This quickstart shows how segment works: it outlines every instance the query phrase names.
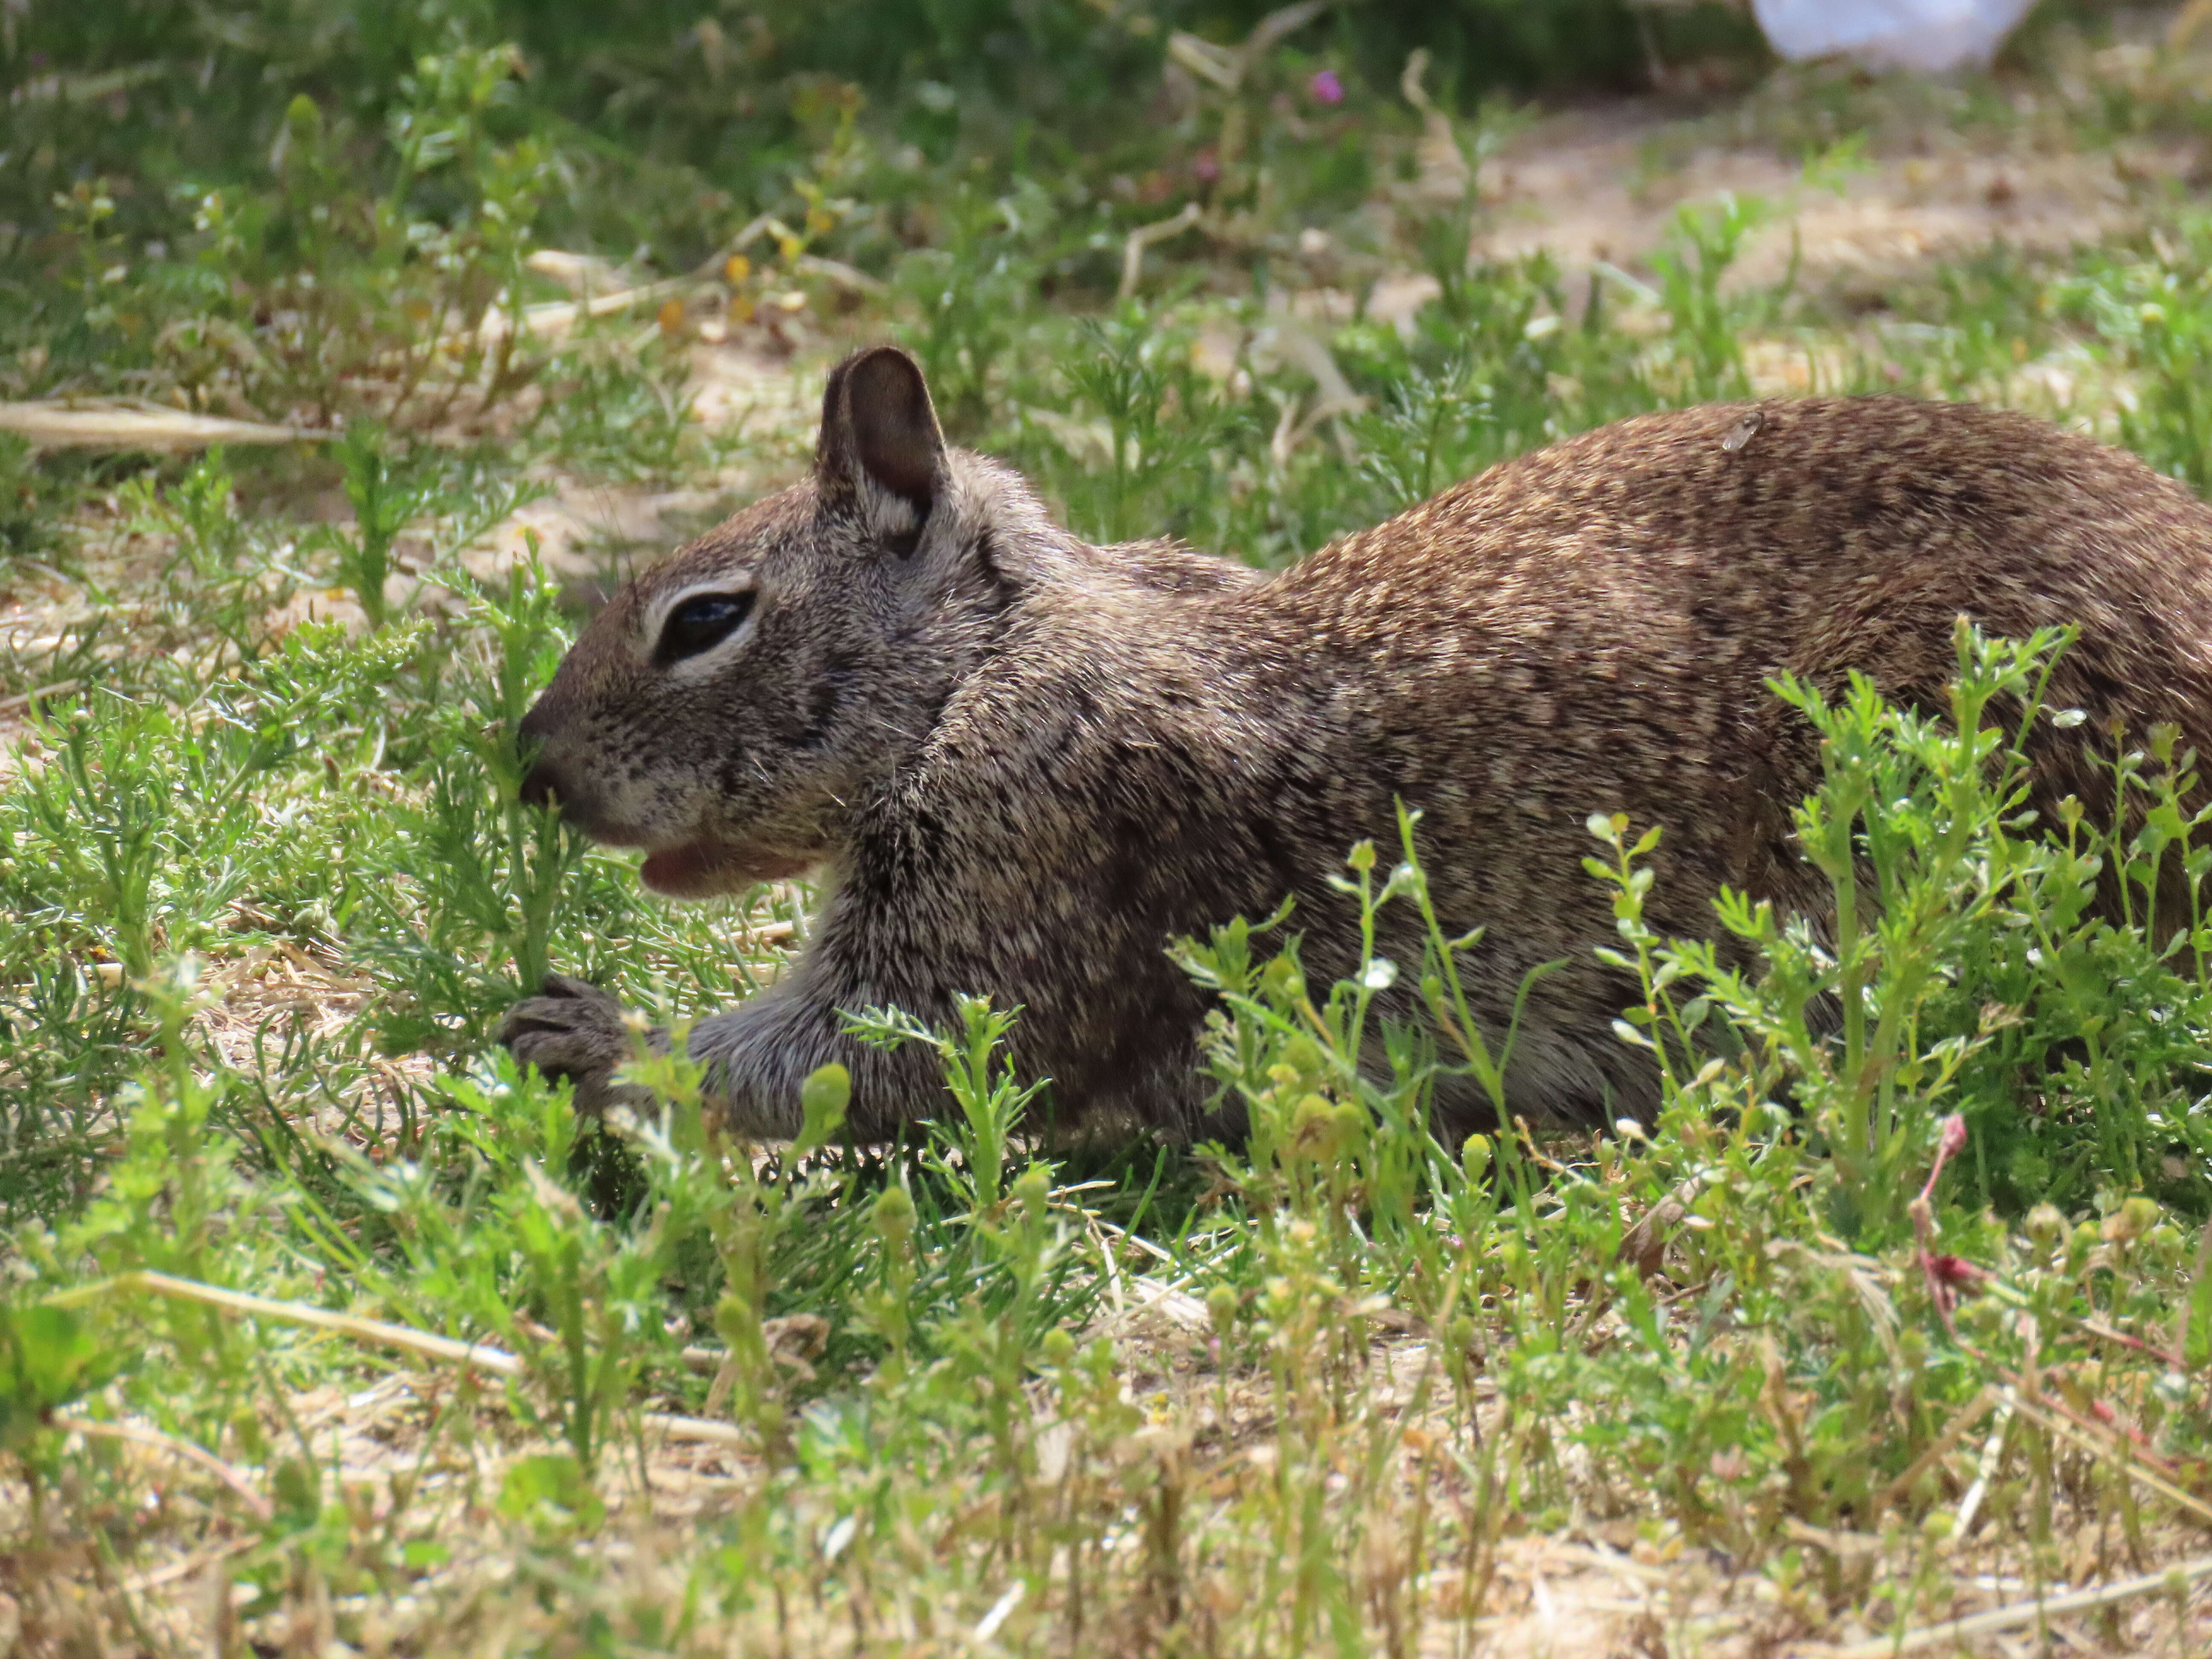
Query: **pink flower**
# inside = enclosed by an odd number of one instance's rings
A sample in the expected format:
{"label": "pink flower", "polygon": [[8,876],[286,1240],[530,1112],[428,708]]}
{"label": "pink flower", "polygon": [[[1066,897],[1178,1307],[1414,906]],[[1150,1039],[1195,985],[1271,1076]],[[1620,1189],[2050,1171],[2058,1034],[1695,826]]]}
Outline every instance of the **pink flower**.
{"label": "pink flower", "polygon": [[1345,88],[1334,70],[1324,69],[1313,76],[1309,83],[1309,91],[1315,99],[1324,105],[1334,106],[1341,102],[1345,96]]}
{"label": "pink flower", "polygon": [[1988,1271],[1957,1255],[1946,1254],[1927,1257],[1923,1267],[1931,1282],[1951,1291],[1976,1288],[1991,1277]]}
{"label": "pink flower", "polygon": [[1213,148],[1208,147],[1199,151],[1192,162],[1192,173],[1201,182],[1211,183],[1219,179],[1221,169],[1218,156]]}

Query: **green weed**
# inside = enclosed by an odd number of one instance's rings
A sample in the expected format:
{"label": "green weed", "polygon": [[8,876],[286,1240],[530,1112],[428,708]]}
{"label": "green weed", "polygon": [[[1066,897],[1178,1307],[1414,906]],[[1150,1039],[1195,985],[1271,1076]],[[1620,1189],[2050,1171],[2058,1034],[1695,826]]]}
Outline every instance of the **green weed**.
{"label": "green weed", "polygon": [[[314,422],[329,453],[70,464],[0,451],[0,517],[12,603],[0,757],[0,1568],[27,1651],[157,1646],[158,1627],[223,1649],[909,1652],[1453,1651],[1514,1619],[1530,1578],[1585,1550],[1651,1586],[1634,1639],[1774,1644],[1978,1610],[2179,1560],[2206,1509],[2206,847],[2195,758],[2147,732],[2114,749],[2108,797],[2024,823],[2018,754],[2039,727],[2055,640],[1961,641],[1948,707],[1908,711],[1858,684],[1779,689],[1825,744],[1822,786],[1796,820],[1820,914],[1791,916],[1731,896],[1714,943],[1662,938],[1646,921],[1654,828],[1600,813],[1586,876],[1612,895],[1613,952],[1662,1105],[1601,1137],[1506,1121],[1448,1145],[1430,1127],[1439,1087],[1503,1107],[1514,1034],[1476,1023],[1462,994],[1482,939],[1444,936],[1407,818],[1395,846],[1352,849],[1364,951],[1341,984],[1310,982],[1285,933],[1297,918],[1251,918],[1176,947],[1214,1007],[1204,1063],[1248,1133],[1233,1146],[1062,1144],[1005,1060],[1014,1011],[968,1003],[933,1031],[896,1010],[849,1010],[866,1040],[927,1046],[946,1079],[944,1109],[890,1146],[850,1145],[834,1068],[810,1080],[804,1134],[758,1147],[719,1133],[679,1042],[693,1020],[756,992],[804,939],[810,895],[765,889],[714,905],[664,908],[639,896],[630,859],[585,846],[516,800],[518,726],[574,629],[553,577],[532,562],[484,577],[468,551],[531,493],[513,480],[693,481],[732,465],[783,466],[795,432],[756,450],[691,417],[698,325],[757,355],[896,331],[923,356],[948,427],[1037,478],[1079,532],[1169,534],[1278,565],[1492,464],[1620,416],[1763,388],[1764,352],[1803,347],[1823,384],[2033,400],[2024,372],[2080,371],[2070,407],[2202,488],[2195,223],[2069,256],[1993,252],[1899,287],[1870,320],[1830,295],[1745,287],[1741,261],[1779,204],[1691,202],[1640,265],[1625,255],[1586,283],[1546,260],[1470,257],[1486,208],[1420,186],[1406,10],[1316,15],[1238,68],[1258,11],[585,18],[568,7],[55,10],[11,20],[0,391],[125,392],[238,415]],[[484,1033],[555,964],[609,986],[679,1040],[640,1040],[635,1104],[580,1121],[565,1091],[517,1074]],[[1576,6],[1478,7],[1423,38],[1462,102],[1504,63],[1536,78],[1611,75],[1642,56],[1626,13]],[[534,246],[592,248],[629,271],[685,273],[668,310],[613,315],[555,339],[516,327]],[[1800,108],[1748,112],[1828,172],[1907,94],[1815,76]],[[2148,82],[2107,97],[2086,81],[2099,143],[2183,118]],[[1378,275],[1425,272],[1437,295],[1385,323],[1362,298]],[[1928,95],[1947,120],[2026,119],[1981,83]],[[1127,233],[1202,209],[1118,294]],[[1485,160],[1510,112],[1452,127],[1463,163]],[[1385,925],[1418,917],[1422,960],[1376,954]],[[1713,24],[1669,13],[1652,37],[1664,59]],[[301,500],[343,495],[349,518],[301,517]],[[298,614],[335,587],[349,626]]]}

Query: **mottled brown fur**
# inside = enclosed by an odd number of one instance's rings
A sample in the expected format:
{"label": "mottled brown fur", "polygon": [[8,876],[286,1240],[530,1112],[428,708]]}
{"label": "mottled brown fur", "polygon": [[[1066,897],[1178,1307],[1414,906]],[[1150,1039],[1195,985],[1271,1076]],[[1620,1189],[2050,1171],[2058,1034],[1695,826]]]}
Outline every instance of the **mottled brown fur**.
{"label": "mottled brown fur", "polygon": [[[799,1079],[833,1058],[854,1071],[853,1121],[871,1136],[933,1111],[940,1091],[926,1054],[865,1050],[842,1034],[836,1010],[890,1004],[940,1023],[963,991],[1021,1006],[1016,1057],[1053,1082],[1060,1120],[1192,1128],[1206,1110],[1194,1048],[1205,1001],[1163,952],[1168,939],[1296,896],[1308,972],[1323,981],[1352,966],[1353,919],[1328,880],[1358,838],[1395,845],[1395,801],[1419,809],[1425,864],[1447,929],[1486,928],[1469,988],[1495,1029],[1532,966],[1566,959],[1531,999],[1510,1083],[1516,1111],[1589,1121],[1651,1108],[1651,1073],[1610,1031],[1623,990],[1591,956],[1615,936],[1606,893],[1579,869],[1593,811],[1665,826],[1649,914],[1662,931],[1705,933],[1721,883],[1817,913],[1822,893],[1788,841],[1789,811],[1818,778],[1811,733],[1765,686],[1784,670],[1832,686],[1858,667],[1894,696],[1941,705],[1960,612],[2000,635],[2080,623],[2051,695],[2092,718],[2033,745],[2035,805],[2096,793],[2102,732],[2172,720],[2199,750],[2212,738],[2212,511],[2129,457],[2018,413],[1884,398],[1709,407],[1636,418],[1517,459],[1271,576],[1167,543],[1094,548],[1055,526],[1017,475],[940,444],[917,369],[881,349],[849,361],[831,380],[816,477],[756,505],[641,578],[587,628],[526,728],[547,742],[533,785],[606,839],[667,850],[676,885],[711,891],[818,866],[827,893],[812,943],[782,984],[697,1027],[690,1040],[734,1126],[771,1135],[796,1127]],[[518,1055],[596,1085],[625,1042],[611,1001],[565,981],[518,1007],[507,1033]],[[751,635],[689,666],[655,667],[652,623],[669,595],[702,584],[757,588]],[[1421,955],[1401,916],[1381,948],[1409,964]],[[1479,1103],[1449,1099],[1446,1118],[1473,1125]]]}

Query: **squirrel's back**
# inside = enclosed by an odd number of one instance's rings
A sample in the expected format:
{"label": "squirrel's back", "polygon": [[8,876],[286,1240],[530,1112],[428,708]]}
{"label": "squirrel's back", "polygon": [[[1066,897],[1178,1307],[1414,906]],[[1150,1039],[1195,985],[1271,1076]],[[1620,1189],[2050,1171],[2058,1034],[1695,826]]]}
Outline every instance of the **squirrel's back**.
{"label": "squirrel's back", "polygon": [[[1711,897],[1723,882],[1814,912],[1826,894],[1790,842],[1790,811],[1820,777],[1811,729],[1768,689],[1784,672],[1836,691],[1856,669],[1894,699],[1940,710],[1956,667],[1954,623],[1962,614],[1996,636],[2077,625],[2048,690],[2053,708],[2081,707],[2093,717],[2069,733],[2044,722],[2031,742],[2032,803],[2049,817],[2067,794],[2106,811],[2110,733],[2117,725],[2139,743],[2160,722],[2179,726],[2185,745],[2212,754],[2212,509],[2130,456],[2015,411],[1880,398],[1720,405],[1640,416],[1506,462],[1221,603],[1249,634],[1300,643],[1328,698],[1332,766],[1310,823],[1387,835],[1395,801],[1421,809],[1432,881],[1453,919],[1486,925],[1485,948],[1501,988],[1538,963],[1609,943],[1611,918],[1580,871],[1589,813],[1618,811],[1664,829],[1651,912],[1657,927],[1684,934],[1711,931]],[[1586,1016],[1611,1017],[1601,988]]]}
{"label": "squirrel's back", "polygon": [[1509,460],[1381,524],[1337,541],[1277,577],[1272,597],[1354,655],[1389,647],[1400,617],[1427,628],[1469,628],[1492,649],[1539,648],[1597,664],[1685,647],[1783,661],[1855,622],[1941,592],[1963,609],[2021,617],[2063,603],[2088,626],[2172,619],[2137,642],[2145,654],[2212,663],[2212,508],[2130,456],[2017,411],[1883,397],[1705,406],[1635,417]]}

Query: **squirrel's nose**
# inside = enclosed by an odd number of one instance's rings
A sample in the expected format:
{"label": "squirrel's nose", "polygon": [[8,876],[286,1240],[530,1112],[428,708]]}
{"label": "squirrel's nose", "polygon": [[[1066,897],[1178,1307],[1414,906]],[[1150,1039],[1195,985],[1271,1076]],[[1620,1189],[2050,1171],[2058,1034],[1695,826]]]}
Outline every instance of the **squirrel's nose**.
{"label": "squirrel's nose", "polygon": [[530,769],[520,787],[519,796],[523,805],[540,808],[550,808],[567,793],[562,787],[556,769],[542,759]]}
{"label": "squirrel's nose", "polygon": [[546,809],[573,796],[550,757],[550,746],[560,724],[551,696],[540,696],[526,714],[517,730],[518,746],[534,761],[518,789],[519,799],[525,805]]}

